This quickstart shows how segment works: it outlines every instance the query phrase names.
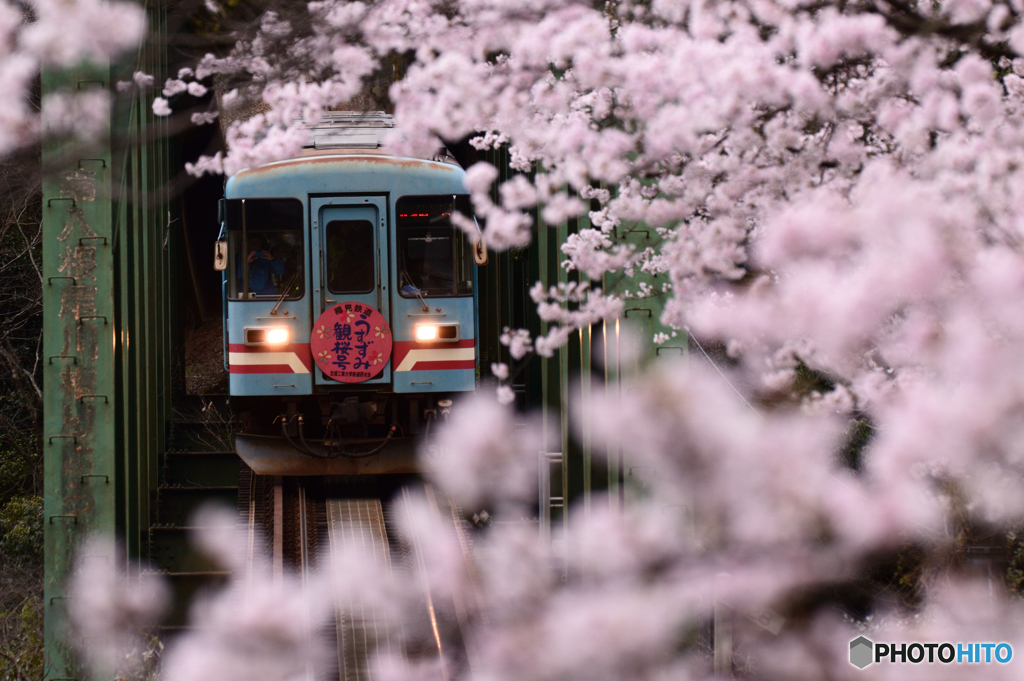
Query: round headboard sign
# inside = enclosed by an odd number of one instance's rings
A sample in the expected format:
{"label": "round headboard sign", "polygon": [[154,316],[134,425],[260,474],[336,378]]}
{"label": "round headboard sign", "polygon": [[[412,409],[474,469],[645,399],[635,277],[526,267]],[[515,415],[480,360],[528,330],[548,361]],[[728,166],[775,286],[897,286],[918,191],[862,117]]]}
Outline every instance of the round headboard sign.
{"label": "round headboard sign", "polygon": [[381,373],[390,359],[392,348],[392,335],[386,319],[376,308],[362,303],[349,301],[339,303],[324,311],[314,324],[311,336],[311,352],[318,367],[331,379],[345,383],[359,383],[375,377]]}

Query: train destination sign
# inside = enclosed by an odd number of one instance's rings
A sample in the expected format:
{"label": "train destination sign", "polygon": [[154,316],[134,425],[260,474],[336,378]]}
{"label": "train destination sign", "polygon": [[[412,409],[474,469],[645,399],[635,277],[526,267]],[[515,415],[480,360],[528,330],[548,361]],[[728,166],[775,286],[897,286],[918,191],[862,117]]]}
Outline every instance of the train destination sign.
{"label": "train destination sign", "polygon": [[317,366],[331,379],[345,383],[359,383],[375,377],[383,371],[391,356],[393,338],[385,317],[374,307],[358,302],[348,301],[339,303],[324,311],[314,324],[311,339],[311,351]]}

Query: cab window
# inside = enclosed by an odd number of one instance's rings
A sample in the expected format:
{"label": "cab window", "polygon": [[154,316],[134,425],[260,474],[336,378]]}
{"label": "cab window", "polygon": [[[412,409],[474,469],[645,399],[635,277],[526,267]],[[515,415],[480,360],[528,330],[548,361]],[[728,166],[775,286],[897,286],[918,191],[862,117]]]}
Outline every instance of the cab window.
{"label": "cab window", "polygon": [[409,196],[399,198],[396,204],[396,227],[399,273],[399,293],[404,297],[448,297],[472,295],[473,269],[468,236],[450,223],[453,210],[470,216],[468,195],[442,195],[437,196]]}
{"label": "cab window", "polygon": [[229,255],[229,264],[226,272],[228,280],[228,299],[235,300],[277,299],[283,296],[287,299],[298,299],[304,295],[304,251],[303,228],[304,220],[302,204],[298,199],[230,199],[225,202]]}

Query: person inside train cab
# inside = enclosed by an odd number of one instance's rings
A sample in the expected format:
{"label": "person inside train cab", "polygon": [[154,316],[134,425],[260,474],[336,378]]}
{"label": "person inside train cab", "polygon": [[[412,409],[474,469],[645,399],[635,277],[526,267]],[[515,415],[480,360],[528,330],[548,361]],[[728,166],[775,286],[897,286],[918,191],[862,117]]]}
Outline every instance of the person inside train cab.
{"label": "person inside train cab", "polygon": [[249,237],[247,261],[249,285],[249,290],[256,295],[276,295],[277,291],[271,275],[282,276],[285,271],[285,263],[275,255],[273,248],[265,248],[261,236]]}

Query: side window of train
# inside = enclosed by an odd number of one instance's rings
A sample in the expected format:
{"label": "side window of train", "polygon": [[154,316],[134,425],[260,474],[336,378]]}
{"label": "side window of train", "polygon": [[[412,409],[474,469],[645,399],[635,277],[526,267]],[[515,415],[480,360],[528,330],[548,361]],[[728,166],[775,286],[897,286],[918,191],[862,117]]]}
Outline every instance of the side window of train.
{"label": "side window of train", "polygon": [[297,299],[303,297],[305,284],[304,267],[305,257],[303,204],[297,199],[230,199],[226,201],[229,257],[228,276],[228,298],[233,300]]}
{"label": "side window of train", "polygon": [[451,224],[452,211],[471,216],[468,195],[441,195],[437,196],[408,196],[399,198],[396,204],[396,227],[399,273],[399,293],[404,297],[446,297],[472,295],[473,269],[471,249],[466,234]]}
{"label": "side window of train", "polygon": [[369,220],[333,220],[326,225],[326,252],[327,286],[330,293],[367,293],[375,289],[374,266],[376,252],[373,226]]}

